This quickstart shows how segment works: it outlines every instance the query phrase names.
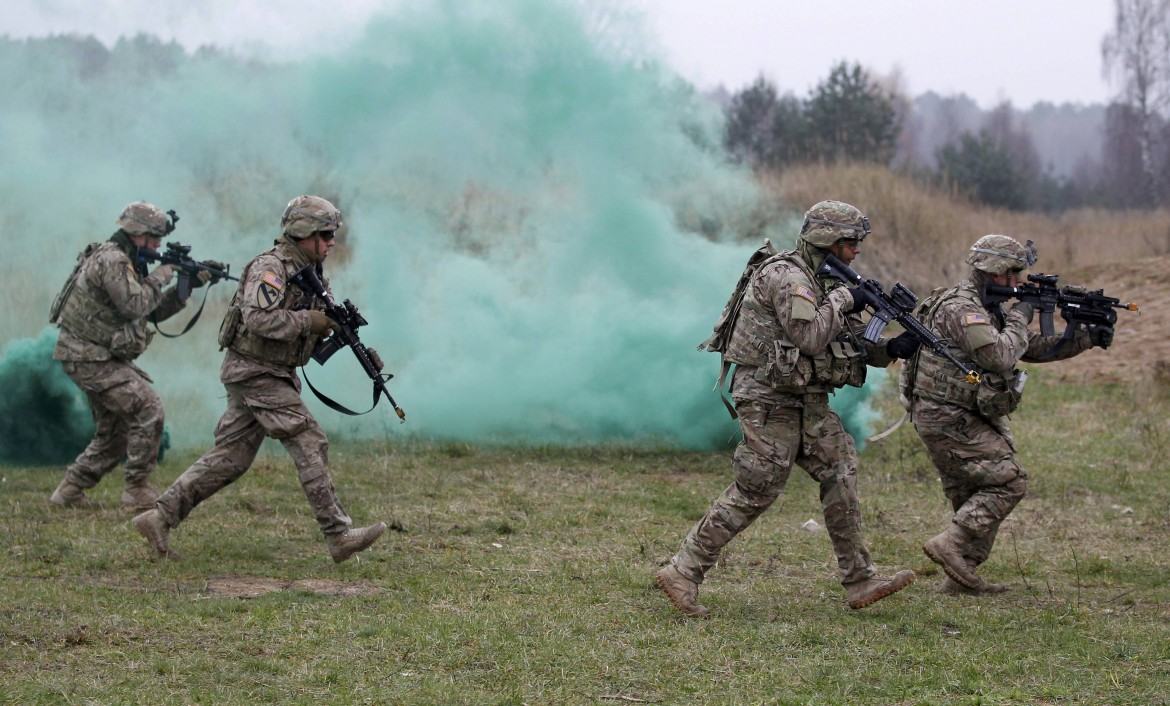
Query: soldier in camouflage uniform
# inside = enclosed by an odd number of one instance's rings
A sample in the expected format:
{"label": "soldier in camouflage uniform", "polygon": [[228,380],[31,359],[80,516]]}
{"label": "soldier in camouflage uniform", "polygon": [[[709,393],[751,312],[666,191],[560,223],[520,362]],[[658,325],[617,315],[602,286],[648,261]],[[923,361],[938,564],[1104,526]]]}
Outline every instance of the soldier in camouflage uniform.
{"label": "soldier in camouflage uniform", "polygon": [[848,264],[858,255],[863,238],[870,232],[868,220],[857,208],[841,202],[824,200],[807,211],[797,250],[778,253],[766,260],[749,280],[723,361],[737,364],[730,387],[744,437],[732,457],[735,478],[688,534],[678,552],[657,575],[658,584],[677,608],[688,615],[705,616],[709,610],[698,602],[698,587],[726,544],[768,509],[784,488],[794,462],[818,482],[826,526],[831,539],[848,605],[857,610],[904,588],[914,580],[913,572],[905,569],[889,579],[878,575],[863,541],[856,481],[858,461],[854,443],[829,405],[829,394],[843,385],[861,386],[868,365],[883,367],[914,352],[918,342],[906,334],[871,345],[858,335],[865,328],[858,314],[865,305],[865,296],[815,272],[830,252]]}
{"label": "soldier in camouflage uniform", "polygon": [[1015,368],[1018,362],[1044,362],[1072,357],[1095,345],[1107,346],[1112,339],[1112,327],[1094,326],[1062,344],[1059,335],[1045,336],[1028,329],[1034,313],[1031,304],[1018,301],[1005,311],[1001,303],[984,304],[984,284],[1018,287],[1023,272],[1036,261],[1036,250],[1004,235],[991,234],[976,240],[966,260],[972,267],[969,278],[944,291],[938,291],[921,304],[917,313],[922,322],[950,343],[949,349],[961,362],[974,366],[981,376],[980,383],[970,383],[954,365],[924,347],[905,366],[901,381],[903,400],[937,470],[955,514],[947,530],[929,540],[923,547],[928,557],[943,568],[947,576],[940,590],[951,595],[1005,592],[1008,586],[988,582],[974,572],[988,559],[1000,525],[1024,496],[1028,477],[1016,459],[1016,448],[1005,419],[1018,405],[1026,376]]}
{"label": "soldier in camouflage uniform", "polygon": [[[186,306],[175,286],[164,290],[175,275],[170,265],[162,264],[147,275],[145,261],[139,257],[139,248],[158,249],[162,239],[174,227],[165,214],[154,204],[138,201],[127,205],[116,222],[119,229],[107,242],[91,244],[79,255],[76,268],[54,303],[51,320],[60,330],[53,357],[61,362],[65,373],[85,392],[96,427],[95,437],[70,466],[49,501],[60,507],[88,506],[91,502],[83,490],[93,487],[125,458],[125,488],[120,501],[127,510],[152,506],[158,494],[147,482],[155,468],[164,426],[164,409],[148,375],[133,363],[153,339],[147,323],[164,321]],[[211,276],[201,272],[198,284],[206,283]]]}
{"label": "soldier in camouflage uniform", "polygon": [[[329,468],[327,437],[300,397],[301,383],[294,369],[307,363],[317,343],[338,326],[322,311],[323,302],[291,280],[303,267],[313,266],[319,274],[342,222],[340,211],[325,198],[302,195],[290,201],[281,219],[283,235],[272,248],[248,262],[220,329],[219,342],[227,351],[219,374],[228,396],[228,407],[215,429],[216,446],[192,464],[157,501],[155,508],[134,517],[134,523],[158,557],[172,558],[178,555],[169,549],[168,532],[177,527],[197,505],[242,476],[250,468],[265,436],[279,440],[294,461],[301,484],[335,562],[341,562],[371,545],[387,528],[383,521],[361,529],[351,529],[351,520],[337,499]],[[379,370],[383,363],[371,348],[370,355]]]}

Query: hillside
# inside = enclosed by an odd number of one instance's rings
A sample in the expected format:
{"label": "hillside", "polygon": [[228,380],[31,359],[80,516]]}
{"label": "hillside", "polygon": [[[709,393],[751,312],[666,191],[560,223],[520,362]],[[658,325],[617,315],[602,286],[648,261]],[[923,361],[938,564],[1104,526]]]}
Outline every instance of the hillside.
{"label": "hillside", "polygon": [[1062,278],[1063,283],[1084,285],[1093,289],[1103,289],[1106,295],[1117,297],[1124,302],[1136,302],[1140,307],[1140,313],[1119,311],[1114,344],[1107,350],[1092,350],[1073,359],[1054,364],[1059,370],[1062,379],[1091,382],[1110,381],[1136,382],[1155,379],[1165,383],[1170,382],[1170,339],[1166,336],[1170,329],[1170,254],[1143,260],[1092,265],[1079,268]]}

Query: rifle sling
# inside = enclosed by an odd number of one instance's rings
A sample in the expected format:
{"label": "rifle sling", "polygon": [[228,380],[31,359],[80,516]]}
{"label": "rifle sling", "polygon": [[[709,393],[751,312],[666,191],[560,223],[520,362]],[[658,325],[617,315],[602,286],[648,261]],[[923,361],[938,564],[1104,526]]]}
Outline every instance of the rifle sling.
{"label": "rifle sling", "polygon": [[179,333],[175,334],[171,334],[161,330],[157,322],[154,322],[156,331],[163,336],[169,338],[177,338],[189,332],[198,321],[205,306],[209,288],[209,286],[204,289],[204,296],[199,308],[191,319]]}
{"label": "rifle sling", "polygon": [[302,365],[301,369],[305,382],[318,399],[332,409],[338,412],[351,416],[361,416],[374,410],[380,401],[380,395],[376,383],[373,389],[373,403],[370,409],[363,412],[356,412],[337,402],[325,395],[315,388],[309,379],[306,367]]}

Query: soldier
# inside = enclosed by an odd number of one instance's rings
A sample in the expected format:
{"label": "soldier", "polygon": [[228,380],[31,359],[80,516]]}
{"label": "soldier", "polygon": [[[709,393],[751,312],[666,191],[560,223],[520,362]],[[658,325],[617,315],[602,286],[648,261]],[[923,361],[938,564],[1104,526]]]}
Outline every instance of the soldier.
{"label": "soldier", "polygon": [[[125,458],[125,489],[121,497],[122,508],[134,511],[152,506],[159,494],[147,483],[156,466],[164,425],[164,408],[149,376],[132,362],[148,348],[153,336],[147,323],[164,321],[186,306],[176,287],[164,290],[175,275],[170,265],[162,264],[147,274],[145,260],[140,257],[140,247],[156,250],[174,225],[163,211],[153,204],[137,200],[125,207],[116,223],[119,229],[107,242],[91,244],[79,255],[75,269],[54,303],[50,319],[60,330],[53,357],[61,362],[65,372],[86,394],[96,428],[95,437],[68,468],[49,501],[59,507],[78,507],[92,504],[83,490],[93,487]],[[205,284],[211,276],[201,271],[195,286]]]}
{"label": "soldier", "polygon": [[973,365],[982,378],[979,383],[969,383],[957,368],[925,347],[905,365],[901,380],[902,401],[910,408],[912,420],[937,469],[954,514],[947,530],[927,541],[923,548],[929,559],[941,565],[948,576],[939,590],[948,594],[994,593],[1009,590],[1006,585],[989,583],[974,572],[988,558],[1001,523],[1025,495],[1027,476],[1016,458],[1016,448],[1005,419],[1020,401],[1026,375],[1015,369],[1018,361],[1044,362],[1072,357],[1095,345],[1108,346],[1114,333],[1110,326],[1093,326],[1062,345],[1058,335],[1045,337],[1028,329],[1034,312],[1031,303],[1017,302],[1006,312],[1000,303],[985,304],[984,285],[1018,286],[1023,272],[1037,260],[1030,240],[1027,247],[1007,235],[990,234],[975,241],[966,260],[972,267],[969,278],[926,299],[917,310],[922,322],[950,342],[950,350],[961,362]]}
{"label": "soldier", "polygon": [[[246,266],[219,332],[219,344],[227,350],[219,376],[227,391],[228,407],[215,429],[215,446],[191,465],[158,500],[155,506],[132,520],[158,557],[173,558],[179,556],[169,548],[168,533],[182,522],[197,505],[242,476],[249,469],[265,436],[279,440],[293,459],[301,483],[334,561],[339,563],[370,546],[386,530],[383,521],[364,528],[351,529],[351,520],[337,499],[328,464],[328,439],[300,397],[301,383],[294,369],[305,364],[321,338],[339,327],[321,310],[322,302],[290,280],[306,265],[320,271],[343,221],[339,210],[324,198],[305,195],[290,201],[281,219],[283,236]],[[383,366],[374,349],[368,350],[378,369]]]}
{"label": "soldier", "polygon": [[743,437],[733,456],[734,479],[685,538],[679,551],[657,575],[657,582],[677,608],[688,615],[706,616],[709,610],[698,602],[698,587],[726,544],[771,506],[785,486],[793,463],[801,465],[820,485],[820,499],[849,608],[861,609],[908,586],[915,579],[912,570],[902,571],[890,578],[879,576],[863,543],[860,508],[856,489],[857,455],[854,444],[829,404],[829,393],[845,385],[860,386],[864,381],[867,364],[881,367],[912,354],[919,344],[907,334],[870,345],[857,334],[864,328],[858,314],[865,305],[865,296],[815,272],[830,252],[847,264],[855,259],[870,228],[868,220],[856,207],[837,201],[822,201],[806,212],[797,250],[781,252],[763,262],[748,281],[723,359],[737,365],[730,386]]}

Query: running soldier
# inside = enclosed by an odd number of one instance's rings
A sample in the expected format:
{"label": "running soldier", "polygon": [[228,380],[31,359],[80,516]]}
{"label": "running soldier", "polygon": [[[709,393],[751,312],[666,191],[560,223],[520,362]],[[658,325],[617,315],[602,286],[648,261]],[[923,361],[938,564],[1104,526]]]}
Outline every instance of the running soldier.
{"label": "running soldier", "polygon": [[[328,439],[301,398],[301,382],[294,369],[307,363],[317,343],[338,325],[321,311],[322,302],[291,280],[303,267],[312,266],[319,275],[343,220],[338,209],[324,198],[305,195],[290,201],[281,219],[283,234],[273,247],[253,259],[246,266],[219,333],[219,344],[227,349],[219,377],[227,390],[228,407],[215,429],[215,445],[184,472],[158,500],[154,508],[135,517],[134,523],[157,557],[172,558],[179,556],[170,549],[168,534],[184,520],[196,506],[242,476],[252,464],[264,438],[278,439],[294,461],[300,482],[324,536],[331,558],[339,563],[370,546],[387,528],[383,521],[361,529],[351,529],[352,522],[336,496],[328,462]],[[368,349],[379,371],[383,365],[375,350]]]}

